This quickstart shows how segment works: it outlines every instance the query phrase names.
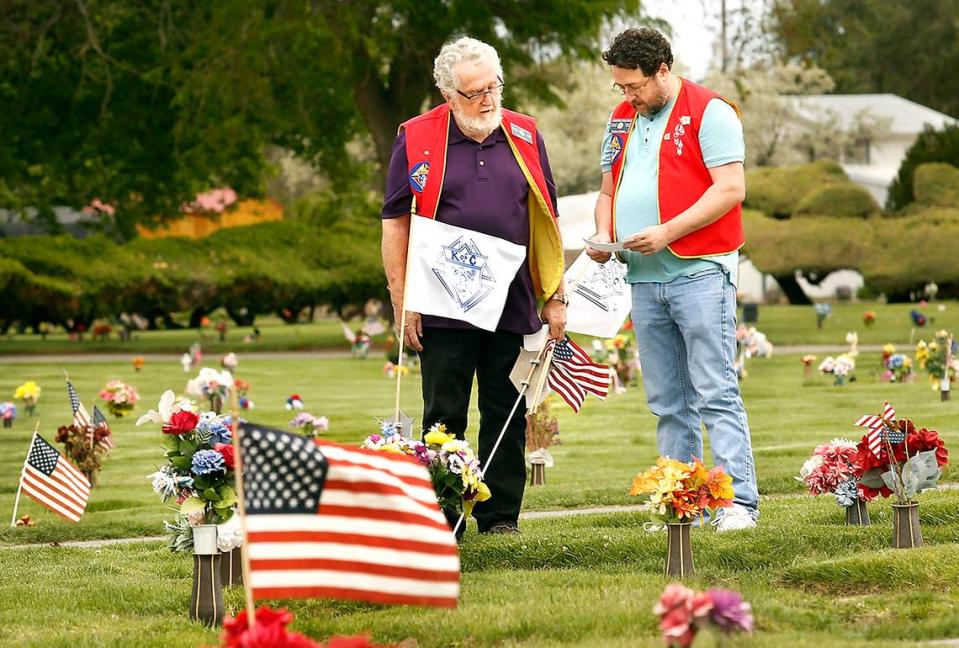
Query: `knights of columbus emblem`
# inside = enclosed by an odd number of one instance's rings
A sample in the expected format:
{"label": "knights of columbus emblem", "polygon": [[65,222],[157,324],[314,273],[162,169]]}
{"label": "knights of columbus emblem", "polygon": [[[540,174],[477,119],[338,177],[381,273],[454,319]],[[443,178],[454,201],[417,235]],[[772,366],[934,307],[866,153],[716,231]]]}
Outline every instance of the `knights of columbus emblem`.
{"label": "knights of columbus emblem", "polygon": [[423,161],[414,165],[411,170],[409,175],[411,187],[415,190],[421,193],[424,189],[430,167],[429,162]]}
{"label": "knights of columbus emblem", "polygon": [[596,267],[585,279],[576,285],[573,291],[586,299],[605,312],[616,312],[618,305],[617,297],[622,296],[625,286],[625,265],[614,262],[608,262]]}
{"label": "knights of columbus emblem", "polygon": [[453,300],[465,313],[478,304],[492,291],[495,280],[488,266],[487,259],[472,240],[464,241],[462,235],[448,246],[443,245],[443,250],[432,270]]}

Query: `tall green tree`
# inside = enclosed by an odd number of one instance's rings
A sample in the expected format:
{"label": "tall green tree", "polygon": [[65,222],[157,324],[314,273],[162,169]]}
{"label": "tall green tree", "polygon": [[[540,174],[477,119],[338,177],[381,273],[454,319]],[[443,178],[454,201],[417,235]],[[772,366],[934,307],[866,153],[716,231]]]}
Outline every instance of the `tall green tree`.
{"label": "tall green tree", "polygon": [[959,116],[959,76],[955,72],[959,65],[959,0],[771,0],[768,27],[785,56],[816,64],[826,70],[836,83],[836,93],[890,92],[894,93],[954,116]]}
{"label": "tall green tree", "polygon": [[597,57],[601,27],[611,18],[638,17],[640,0],[279,0],[196,0],[185,4],[162,0],[6,0],[0,26],[0,207],[34,208],[50,217],[52,205],[83,206],[95,198],[115,206],[120,233],[131,236],[136,223],[172,216],[200,190],[227,184],[246,196],[260,193],[269,163],[265,153],[272,144],[293,152],[325,172],[335,185],[370,180],[347,150],[349,142],[365,142],[379,171],[386,167],[397,125],[439,98],[433,87],[432,62],[443,42],[466,33],[496,46],[507,70],[509,99],[514,106],[531,98],[556,99],[547,61]]}

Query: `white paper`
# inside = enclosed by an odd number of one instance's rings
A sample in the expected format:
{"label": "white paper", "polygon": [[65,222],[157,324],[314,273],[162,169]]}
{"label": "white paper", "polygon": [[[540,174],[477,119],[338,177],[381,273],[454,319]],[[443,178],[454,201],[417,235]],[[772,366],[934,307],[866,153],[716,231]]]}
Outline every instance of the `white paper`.
{"label": "white paper", "polygon": [[600,243],[591,241],[586,238],[583,239],[587,246],[600,251],[607,252],[620,252],[626,249],[622,242]]}
{"label": "white paper", "polygon": [[602,264],[594,262],[583,252],[565,273],[566,293],[569,297],[569,304],[567,308],[567,331],[607,338],[615,337],[630,313],[631,305],[631,292],[629,284],[625,282],[626,266],[613,258]]}
{"label": "white paper", "polygon": [[542,328],[538,332],[530,334],[524,336],[523,349],[527,351],[538,352],[548,340],[549,326],[544,324]]}

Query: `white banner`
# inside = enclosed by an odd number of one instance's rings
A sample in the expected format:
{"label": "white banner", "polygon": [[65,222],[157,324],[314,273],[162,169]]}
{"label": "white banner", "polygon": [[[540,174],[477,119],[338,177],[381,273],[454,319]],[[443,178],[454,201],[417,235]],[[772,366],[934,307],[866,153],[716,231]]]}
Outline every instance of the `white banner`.
{"label": "white banner", "polygon": [[410,311],[465,321],[481,329],[495,331],[503,311],[509,286],[526,257],[526,248],[499,238],[435,221],[428,218],[415,216],[411,218],[410,250],[405,291],[405,308]]}
{"label": "white banner", "polygon": [[601,265],[591,260],[584,251],[565,273],[566,292],[570,300],[567,310],[567,331],[585,334],[605,338],[612,338],[618,333],[631,309],[631,288],[625,281],[626,266],[613,258]]}

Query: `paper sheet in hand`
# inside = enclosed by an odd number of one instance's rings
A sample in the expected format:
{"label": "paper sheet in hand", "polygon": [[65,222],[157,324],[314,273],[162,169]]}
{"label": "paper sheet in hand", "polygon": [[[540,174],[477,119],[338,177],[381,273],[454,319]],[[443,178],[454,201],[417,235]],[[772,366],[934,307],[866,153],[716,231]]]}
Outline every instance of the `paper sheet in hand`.
{"label": "paper sheet in hand", "polygon": [[602,243],[590,241],[589,239],[583,238],[584,242],[590,247],[597,250],[605,252],[620,252],[626,249],[621,242]]}
{"label": "paper sheet in hand", "polygon": [[405,296],[406,310],[465,321],[484,330],[495,331],[503,311],[509,286],[526,257],[526,248],[499,238],[421,217],[413,217],[411,226],[410,249]]}
{"label": "paper sheet in hand", "polygon": [[565,273],[566,291],[570,301],[567,310],[567,331],[607,338],[613,338],[619,331],[631,309],[631,292],[629,284],[625,282],[626,266],[612,258],[604,264],[595,263],[583,252]]}

